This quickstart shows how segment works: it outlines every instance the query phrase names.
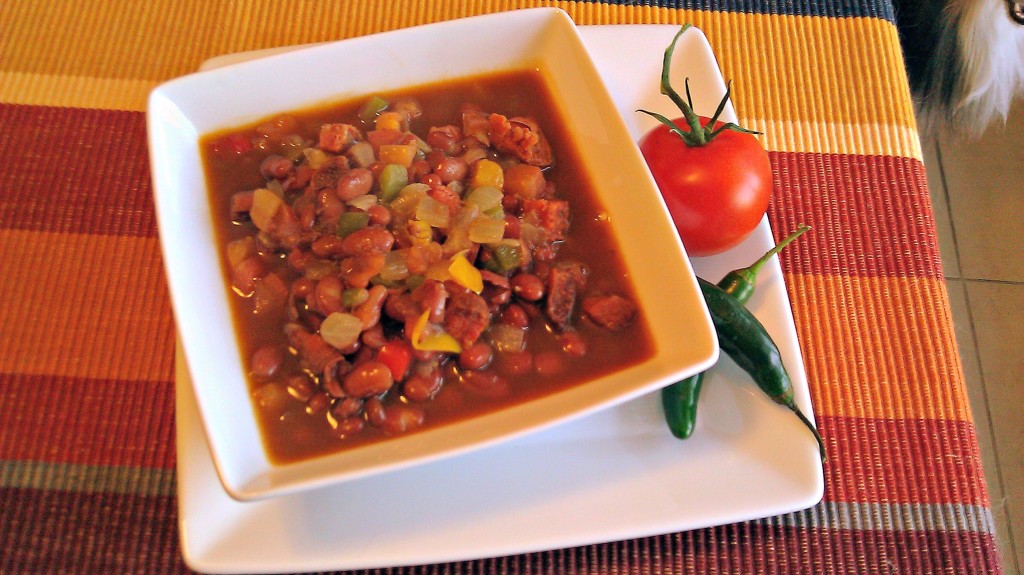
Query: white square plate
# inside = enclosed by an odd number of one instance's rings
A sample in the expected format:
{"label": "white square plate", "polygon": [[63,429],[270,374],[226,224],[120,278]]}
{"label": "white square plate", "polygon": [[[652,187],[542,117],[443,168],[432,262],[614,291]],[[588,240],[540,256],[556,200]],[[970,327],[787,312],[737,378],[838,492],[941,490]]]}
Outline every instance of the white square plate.
{"label": "white square plate", "polygon": [[[708,312],[690,265],[656,187],[572,21],[559,9],[532,9],[455,20],[315,46],[197,73],[165,83],[152,92],[148,113],[151,159],[160,236],[177,326],[188,361],[197,402],[221,483],[234,498],[246,500],[282,495],[409,466],[485,447],[632,399],[711,366],[717,357],[717,343]],[[653,344],[653,353],[643,361],[553,394],[474,417],[349,450],[284,465],[274,465],[264,451],[241,360],[215,240],[198,139],[205,134],[253,122],[284,111],[485,72],[536,69],[542,75],[575,146],[598,201],[604,207]],[[632,241],[642,234],[646,242]]]}
{"label": "white square plate", "polygon": [[[220,488],[203,433],[183,356],[177,358],[178,489],[182,548],[187,564],[202,572],[281,572],[335,570],[436,563],[568,547],[694,529],[786,513],[813,506],[823,495],[822,469],[814,440],[791,412],[769,401],[731,361],[723,358],[705,381],[696,431],[686,442],[671,438],[663,421],[658,392],[536,434],[461,456],[291,496],[246,503],[235,501]],[[658,93],[661,55],[677,30],[675,26],[580,26],[581,33],[623,117],[636,138],[654,123],[633,111],[641,107],[670,115],[672,104]],[[809,415],[812,409],[786,288],[776,259],[762,269],[757,292],[749,305],[777,342],[792,377],[798,405]],[[693,29],[680,40],[673,66],[677,81],[688,75],[698,112],[709,113],[725,91],[713,54],[700,31]],[[726,253],[692,262],[699,276],[715,281],[731,269],[748,265],[774,244],[766,219],[747,241]],[[212,65],[256,57],[260,53],[218,58]]]}

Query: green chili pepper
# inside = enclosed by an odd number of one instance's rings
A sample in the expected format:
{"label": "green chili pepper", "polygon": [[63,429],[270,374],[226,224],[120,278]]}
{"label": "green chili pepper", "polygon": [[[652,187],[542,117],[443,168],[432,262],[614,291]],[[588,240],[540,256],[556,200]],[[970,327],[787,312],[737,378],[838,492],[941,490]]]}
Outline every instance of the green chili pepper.
{"label": "green chili pepper", "polygon": [[718,337],[720,348],[751,376],[760,389],[768,395],[773,401],[790,409],[813,434],[818,444],[822,462],[826,459],[824,442],[816,429],[795,403],[791,381],[782,360],[780,351],[759,320],[741,303],[717,285],[698,278],[701,289],[709,308]]}
{"label": "green chili pepper", "polygon": [[[662,402],[668,426],[675,437],[685,439],[691,435],[695,427],[699,396],[706,371],[669,385],[662,390]],[[756,284],[756,276],[762,266],[773,256],[802,234],[812,229],[808,226],[802,226],[763,255],[751,266],[730,271],[717,285],[742,304],[746,304],[753,295]]]}

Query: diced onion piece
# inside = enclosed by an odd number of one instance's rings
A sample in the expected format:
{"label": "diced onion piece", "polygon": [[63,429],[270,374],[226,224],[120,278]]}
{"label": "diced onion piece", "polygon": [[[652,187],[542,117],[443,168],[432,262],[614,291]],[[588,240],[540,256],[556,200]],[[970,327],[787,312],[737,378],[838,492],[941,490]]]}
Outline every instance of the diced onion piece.
{"label": "diced onion piece", "polygon": [[305,156],[307,165],[314,170],[323,166],[330,158],[330,156],[322,150],[318,148],[306,148],[302,150],[302,154]]}
{"label": "diced onion piece", "polygon": [[449,269],[450,265],[450,261],[446,260],[442,260],[433,263],[428,266],[424,276],[429,279],[443,282],[452,279]]}
{"label": "diced onion piece", "polygon": [[440,202],[425,194],[420,200],[417,206],[415,214],[416,219],[427,223],[431,226],[436,228],[445,229],[449,226],[451,220],[449,208]]}
{"label": "diced onion piece", "polygon": [[227,246],[227,255],[229,264],[232,269],[236,268],[241,262],[256,254],[256,239],[252,236],[246,236],[230,242]]}
{"label": "diced onion piece", "polygon": [[367,142],[356,142],[349,147],[345,154],[348,159],[357,167],[368,167],[376,161],[375,153],[372,145]]}
{"label": "diced onion piece", "polygon": [[407,259],[407,255],[404,251],[391,251],[386,254],[384,266],[380,272],[380,278],[386,282],[392,282],[406,279],[409,275]]}
{"label": "diced onion piece", "polygon": [[266,230],[270,228],[271,222],[283,204],[283,200],[267,188],[261,188],[254,191],[253,205],[250,211],[250,219],[257,228],[261,230]]}
{"label": "diced onion piece", "polygon": [[365,212],[378,203],[378,198],[371,194],[365,194],[348,201],[347,205],[354,207]]}
{"label": "diced onion piece", "polygon": [[334,312],[327,316],[321,324],[320,329],[320,335],[328,344],[340,350],[348,347],[355,343],[359,337],[362,330],[362,320],[351,314],[338,312]]}
{"label": "diced onion piece", "polygon": [[464,287],[478,294],[483,290],[483,280],[480,271],[470,263],[462,252],[454,255],[448,268],[452,280]]}
{"label": "diced onion piece", "polygon": [[379,95],[373,95],[363,104],[358,113],[360,120],[367,124],[372,123],[380,113],[387,109],[389,102]]}
{"label": "diced onion piece", "polygon": [[503,193],[499,188],[492,186],[481,186],[471,190],[464,200],[468,204],[473,204],[479,207],[481,212],[485,212],[501,205]]}
{"label": "diced onion piece", "polygon": [[469,230],[469,239],[473,242],[483,244],[489,244],[501,241],[504,235],[506,223],[503,219],[496,219],[486,215],[483,215],[474,219],[470,225]]}
{"label": "diced onion piece", "polygon": [[363,288],[348,288],[342,292],[342,304],[346,307],[351,309],[363,303],[369,299],[369,293],[367,289]]}
{"label": "diced onion piece", "polygon": [[422,313],[413,328],[411,338],[413,348],[422,351],[438,351],[452,353],[461,353],[461,346],[457,340],[449,334],[442,332],[429,334],[425,334],[426,329],[430,312],[427,310]]}
{"label": "diced onion piece", "polygon": [[432,230],[429,224],[425,222],[417,220],[410,220],[407,224],[406,229],[414,246],[426,246],[432,242],[433,234]]}
{"label": "diced onion piece", "polygon": [[337,227],[337,235],[343,238],[354,232],[367,227],[369,223],[369,215],[365,212],[360,212],[355,211],[351,212],[345,212],[340,215]]}
{"label": "diced onion piece", "polygon": [[524,350],[526,346],[525,333],[524,329],[511,325],[499,323],[491,326],[488,331],[488,338],[492,346],[496,351],[503,352],[520,352]]}

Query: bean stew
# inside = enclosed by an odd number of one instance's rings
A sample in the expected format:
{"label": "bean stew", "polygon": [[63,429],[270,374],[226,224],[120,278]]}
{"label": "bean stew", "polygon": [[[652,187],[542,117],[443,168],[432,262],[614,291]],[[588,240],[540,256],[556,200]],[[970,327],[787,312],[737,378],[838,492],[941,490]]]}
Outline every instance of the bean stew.
{"label": "bean stew", "polygon": [[202,149],[236,327],[267,454],[277,464],[292,462],[456,421],[550,394],[644,361],[655,351],[602,207],[598,204],[571,139],[538,72],[520,71],[475,76],[276,116],[249,126],[205,136]]}

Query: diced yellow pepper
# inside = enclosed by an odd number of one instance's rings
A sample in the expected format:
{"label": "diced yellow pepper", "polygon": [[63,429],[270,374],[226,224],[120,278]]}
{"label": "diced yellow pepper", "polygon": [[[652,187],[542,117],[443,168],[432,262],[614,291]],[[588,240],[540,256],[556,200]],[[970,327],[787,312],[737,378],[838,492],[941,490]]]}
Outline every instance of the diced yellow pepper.
{"label": "diced yellow pepper", "polygon": [[407,168],[412,165],[417,149],[415,144],[384,144],[380,146],[378,155],[380,160],[386,164],[396,164]]}
{"label": "diced yellow pepper", "polygon": [[479,270],[471,264],[462,251],[452,256],[448,270],[451,276],[452,280],[477,294],[481,293],[483,286],[482,276]]}
{"label": "diced yellow pepper", "polygon": [[438,351],[452,353],[461,353],[462,349],[458,341],[448,333],[441,332],[423,336],[426,327],[430,313],[428,309],[419,317],[412,331],[411,338],[412,345],[414,349],[422,351]]}
{"label": "diced yellow pepper", "polygon": [[470,183],[470,188],[473,189],[483,186],[492,186],[499,189],[503,189],[504,183],[504,174],[500,165],[493,161],[488,159],[481,159],[474,163]]}
{"label": "diced yellow pepper", "polygon": [[428,245],[432,240],[432,228],[428,223],[418,220],[409,220],[407,224],[407,230],[412,241],[413,245],[424,246]]}
{"label": "diced yellow pepper", "polygon": [[405,113],[395,112],[383,112],[378,115],[375,122],[375,128],[378,130],[388,130],[403,131],[403,121],[406,117]]}

